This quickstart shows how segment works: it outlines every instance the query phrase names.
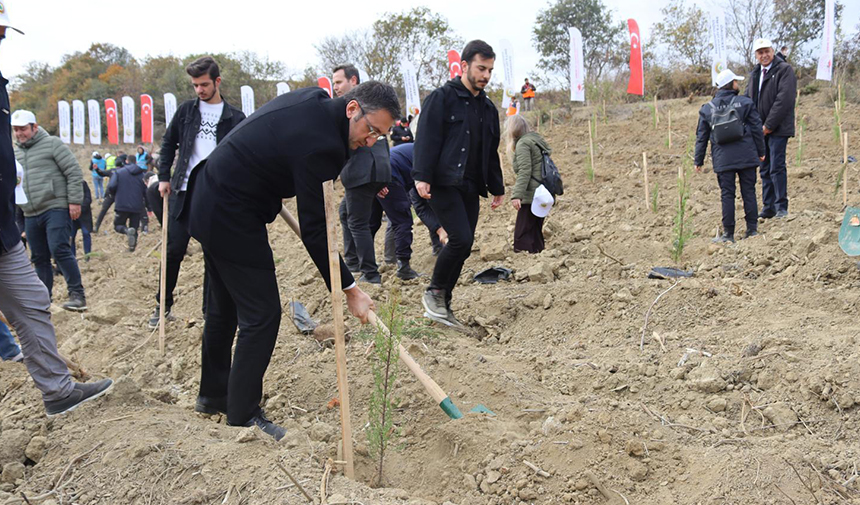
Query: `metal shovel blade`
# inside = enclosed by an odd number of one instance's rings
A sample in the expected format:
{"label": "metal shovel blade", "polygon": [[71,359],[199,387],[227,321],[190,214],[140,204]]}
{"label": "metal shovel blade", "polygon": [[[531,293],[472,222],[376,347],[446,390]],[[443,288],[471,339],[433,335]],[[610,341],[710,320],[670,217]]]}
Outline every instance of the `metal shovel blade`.
{"label": "metal shovel blade", "polygon": [[848,256],[860,256],[860,208],[854,207],[847,207],[844,215],[842,224],[839,232],[838,241],[840,247]]}

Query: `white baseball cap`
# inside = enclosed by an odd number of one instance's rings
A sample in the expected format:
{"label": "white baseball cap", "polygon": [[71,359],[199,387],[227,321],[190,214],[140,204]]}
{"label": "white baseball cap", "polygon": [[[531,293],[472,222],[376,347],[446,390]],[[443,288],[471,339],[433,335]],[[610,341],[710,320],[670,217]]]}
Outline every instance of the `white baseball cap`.
{"label": "white baseball cap", "polygon": [[98,156],[99,156],[99,152],[97,151],[93,151],[92,155],[93,157]]}
{"label": "white baseball cap", "polygon": [[24,32],[10,24],[9,16],[8,11],[5,0],[0,0],[0,26],[4,26],[12,29],[22,34],[23,36]]}
{"label": "white baseball cap", "polygon": [[716,80],[716,87],[722,87],[731,82],[736,80],[743,81],[744,77],[736,75],[731,70],[727,69],[719,73]]}
{"label": "white baseball cap", "polygon": [[549,192],[542,183],[535,191],[531,206],[531,212],[537,217],[542,218],[548,215],[554,203],[554,200],[550,192]]}
{"label": "white baseball cap", "polygon": [[11,126],[25,126],[31,124],[37,123],[35,115],[31,111],[25,110],[16,110],[11,117]]}
{"label": "white baseball cap", "polygon": [[754,41],[753,52],[763,48],[772,48],[773,46],[772,42],[768,39],[763,38],[759,38]]}

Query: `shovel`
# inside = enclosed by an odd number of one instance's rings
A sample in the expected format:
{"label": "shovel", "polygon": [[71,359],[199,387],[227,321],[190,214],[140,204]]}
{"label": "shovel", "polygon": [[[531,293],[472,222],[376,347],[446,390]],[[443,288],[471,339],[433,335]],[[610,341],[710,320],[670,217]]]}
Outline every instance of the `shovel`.
{"label": "shovel", "polygon": [[[398,348],[399,359],[420,382],[428,393],[450,419],[460,419],[464,415],[437,383],[422,370],[421,366],[413,359],[404,346],[400,344]],[[283,204],[278,214],[285,220],[293,231],[301,238],[301,234],[298,222],[286,208]],[[388,335],[389,330],[378,318],[374,312],[370,311],[368,315],[369,323],[379,328]],[[480,403],[469,412],[495,415],[492,411]]]}
{"label": "shovel", "polygon": [[844,215],[842,224],[839,231],[838,242],[841,249],[849,256],[860,256],[860,208],[854,207],[847,207]]}

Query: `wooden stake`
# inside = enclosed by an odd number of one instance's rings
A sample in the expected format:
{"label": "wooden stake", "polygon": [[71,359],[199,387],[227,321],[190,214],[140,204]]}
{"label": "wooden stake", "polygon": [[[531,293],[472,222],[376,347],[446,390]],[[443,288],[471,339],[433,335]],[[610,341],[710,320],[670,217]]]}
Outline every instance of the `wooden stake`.
{"label": "wooden stake", "polygon": [[671,115],[671,109],[667,109],[668,121],[668,148],[671,149],[672,145]]}
{"label": "wooden stake", "polygon": [[834,102],[834,106],[837,113],[837,121],[839,140],[840,144],[844,143],[843,142],[842,129],[842,121],[839,104],[838,100]]}
{"label": "wooden stake", "polygon": [[553,126],[553,122],[554,110],[552,110],[550,111],[550,115],[549,130],[551,131]]}
{"label": "wooden stake", "polygon": [[606,113],[606,101],[607,100],[603,99],[603,112],[604,120],[605,120],[607,116]]}
{"label": "wooden stake", "polygon": [[163,196],[162,227],[161,260],[161,274],[159,306],[159,351],[162,356],[166,354],[165,345],[165,333],[166,295],[167,256],[168,231],[169,213],[169,194]]}
{"label": "wooden stake", "polygon": [[846,131],[843,135],[843,178],[842,182],[843,188],[843,207],[847,207],[847,192],[848,170],[848,159],[847,151],[848,134]]}
{"label": "wooden stake", "polygon": [[589,152],[591,165],[592,175],[596,175],[594,160],[593,139],[591,125],[591,121],[589,118],[589,129],[588,127],[589,135]]}
{"label": "wooden stake", "polygon": [[659,115],[658,104],[657,102],[658,98],[656,94],[654,96],[654,104],[655,124],[655,129],[659,124]]}
{"label": "wooden stake", "polygon": [[795,111],[794,126],[796,132],[797,130],[797,112],[799,101],[800,94],[800,90],[797,90],[796,95],[795,107]]}
{"label": "wooden stake", "polygon": [[650,193],[648,177],[647,157],[647,153],[643,151],[642,155],[643,163],[643,170],[645,193],[645,200],[646,210],[650,208]]}
{"label": "wooden stake", "polygon": [[344,458],[346,462],[344,472],[347,477],[354,480],[353,442],[351,429],[344,331],[344,321],[340,269],[340,257],[338,252],[337,213],[337,205],[332,181],[324,181],[323,188],[325,207],[331,292],[335,338],[335,348],[337,371],[337,381],[339,394]]}

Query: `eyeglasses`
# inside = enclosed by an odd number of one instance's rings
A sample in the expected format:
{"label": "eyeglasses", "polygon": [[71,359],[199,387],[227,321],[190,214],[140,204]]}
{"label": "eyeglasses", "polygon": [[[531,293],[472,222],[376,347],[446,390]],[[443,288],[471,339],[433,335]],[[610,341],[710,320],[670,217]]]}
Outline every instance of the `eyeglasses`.
{"label": "eyeglasses", "polygon": [[367,114],[360,103],[356,101],[364,118],[368,127],[370,135],[377,137],[384,136],[385,134],[381,132],[381,130],[373,126],[367,118]]}

